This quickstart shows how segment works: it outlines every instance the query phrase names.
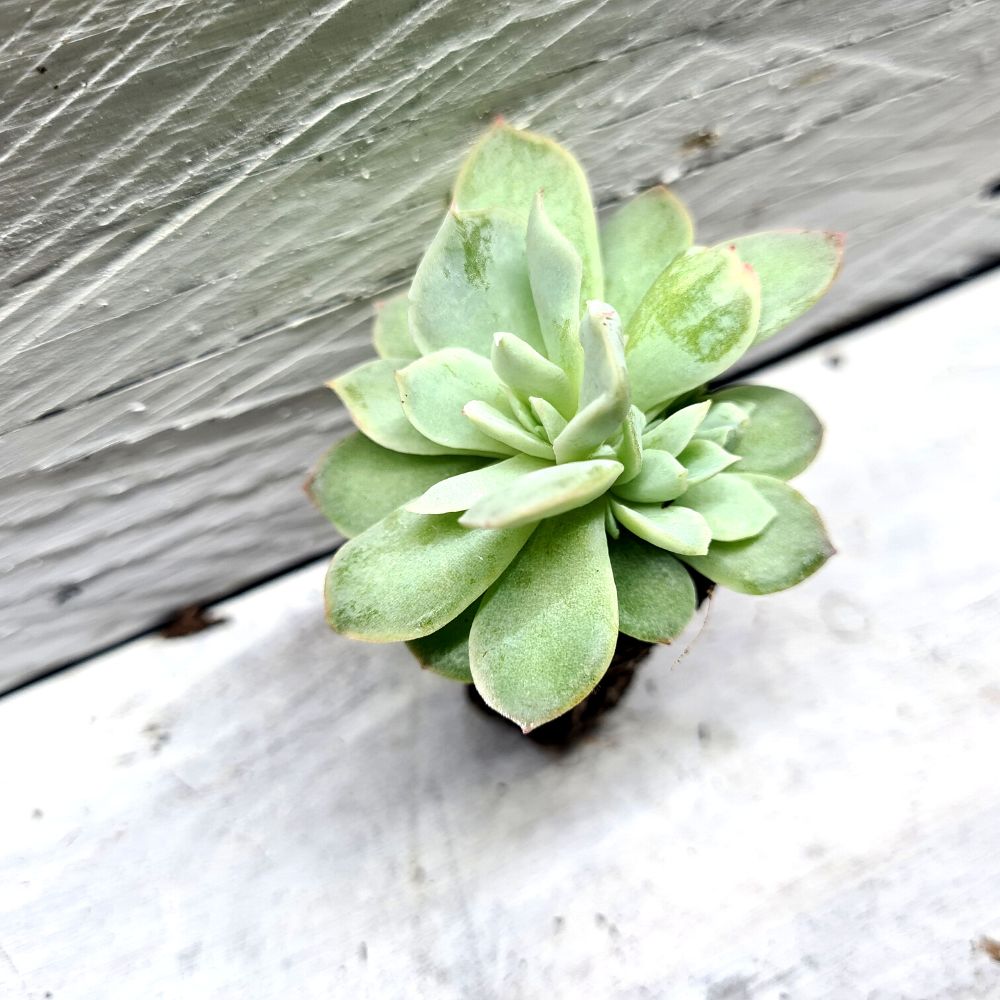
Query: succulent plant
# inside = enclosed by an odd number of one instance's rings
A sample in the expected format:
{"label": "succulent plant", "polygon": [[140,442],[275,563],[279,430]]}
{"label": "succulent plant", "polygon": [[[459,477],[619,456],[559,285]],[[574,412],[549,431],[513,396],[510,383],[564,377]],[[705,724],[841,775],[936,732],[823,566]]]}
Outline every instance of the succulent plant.
{"label": "succulent plant", "polygon": [[679,201],[662,186],[644,192],[612,213],[599,232],[585,175],[569,152],[548,139],[498,122],[475,147],[459,173],[451,204],[407,291],[380,305],[373,329],[378,359],[365,362],[330,382],[359,429],[333,447],[319,465],[309,492],[347,541],[332,560],[326,583],[327,616],[335,631],[370,642],[406,641],[421,664],[451,679],[474,683],[486,703],[527,731],[567,711],[593,690],[610,663],[619,632],[650,642],[669,642],[681,632],[697,608],[693,572],[742,593],[767,594],[795,585],[817,570],[833,552],[816,511],[787,481],[808,466],[821,443],[821,424],[806,405],[788,392],[758,385],[709,386],[745,353],[809,308],[828,288],[839,267],[843,242],[836,233],[769,231],[710,246],[694,246],[691,220]]}

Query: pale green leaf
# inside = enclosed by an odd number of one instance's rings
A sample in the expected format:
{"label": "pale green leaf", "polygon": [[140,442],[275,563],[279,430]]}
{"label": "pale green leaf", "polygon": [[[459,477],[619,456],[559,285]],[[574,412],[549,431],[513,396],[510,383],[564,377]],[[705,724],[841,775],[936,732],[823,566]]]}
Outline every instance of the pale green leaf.
{"label": "pale green leaf", "polygon": [[826,293],[840,269],[845,239],[842,234],[812,231],[770,231],[740,237],[724,245],[735,248],[741,260],[752,266],[759,276],[761,288],[761,312],[759,325],[754,342],[760,344],[806,311]]}
{"label": "pale green leaf", "polygon": [[656,279],[631,318],[626,331],[626,356],[632,383],[633,402],[647,412],[693,388],[698,387],[736,363],[754,339],[759,315],[760,293],[756,275],[729,249],[704,249],[681,256]]}
{"label": "pale green leaf", "polygon": [[355,424],[367,437],[389,449],[414,455],[434,455],[455,454],[455,449],[429,439],[412,426],[403,409],[395,376],[396,371],[405,361],[375,360],[356,366],[328,383],[346,406]]}
{"label": "pale green leaf", "polygon": [[672,552],[690,554],[702,554],[708,551],[711,535],[707,522],[695,511],[674,505],[665,508],[658,505],[627,505],[611,500],[611,508],[618,521],[636,535],[654,545]]}
{"label": "pale green leaf", "polygon": [[822,442],[823,428],[813,411],[798,397],[786,391],[764,386],[748,385],[728,388],[714,394],[714,401],[731,401],[750,413],[749,419],[730,439],[728,448],[741,456],[739,471],[767,474],[783,479],[792,478],[804,470],[814,458]]}
{"label": "pale green leaf", "polygon": [[499,330],[511,331],[540,350],[543,346],[527,272],[524,222],[516,217],[494,212],[451,212],[447,213],[441,228],[419,264],[410,292],[410,329],[414,341],[424,355],[446,347],[463,347],[489,358],[494,333]]}
{"label": "pale green leaf", "polygon": [[552,446],[527,430],[522,424],[482,401],[474,400],[466,404],[462,411],[465,418],[472,422],[477,429],[502,445],[506,445],[513,450],[544,459],[554,460],[555,456]]}
{"label": "pale green leaf", "polygon": [[506,460],[492,463],[476,469],[441,480],[406,505],[408,511],[421,514],[439,514],[465,511],[477,501],[495,490],[508,485],[521,476],[547,467],[547,462],[525,455],[518,455]]}
{"label": "pale green leaf", "polygon": [[658,449],[676,456],[689,444],[709,410],[711,405],[710,400],[683,407],[653,426],[644,434],[643,441],[645,447]]}
{"label": "pale green leaf", "polygon": [[624,466],[624,470],[617,483],[623,484],[632,480],[640,473],[643,463],[643,454],[642,433],[645,422],[645,418],[641,410],[634,406],[631,406],[622,427],[622,440],[617,450],[617,456]]}
{"label": "pale green leaf", "polygon": [[[586,178],[579,164],[568,151],[548,138],[503,124],[494,126],[474,148],[463,165],[456,182],[454,198],[460,209],[485,209],[497,207],[513,212],[526,224],[537,192],[543,189],[547,214],[557,228],[575,248],[583,263],[581,299],[601,298],[603,291],[603,278],[595,215]],[[496,329],[513,329],[502,325]]]}
{"label": "pale green leaf", "polygon": [[582,354],[578,333],[583,304],[581,298],[582,262],[575,248],[552,223],[545,212],[541,192],[536,196],[528,225],[526,245],[531,286],[547,355],[566,374],[572,389],[572,395],[567,408],[559,407],[568,413],[575,404],[582,364]]}
{"label": "pale green leaf", "polygon": [[709,413],[697,430],[695,436],[700,439],[709,440],[723,447],[727,446],[735,432],[746,424],[749,419],[749,414],[746,409],[729,400],[712,399]]}
{"label": "pale green leaf", "polygon": [[307,492],[319,508],[344,536],[353,537],[377,522],[396,508],[417,496],[434,484],[479,468],[484,460],[476,457],[456,455],[442,456],[415,456],[385,449],[358,432],[354,432],[341,440],[323,456],[307,484]]}
{"label": "pale green leaf", "polygon": [[679,454],[678,459],[688,472],[687,482],[689,487],[696,485],[709,479],[740,460],[738,455],[733,455],[714,442],[695,438]]}
{"label": "pale green leaf", "polygon": [[412,425],[427,438],[457,451],[488,455],[507,455],[516,450],[485,434],[463,415],[463,408],[472,400],[484,401],[506,415],[511,413],[502,385],[488,360],[466,349],[448,348],[425,356],[402,369],[396,375],[403,410]]}
{"label": "pale green leaf", "polygon": [[688,472],[678,459],[666,452],[655,449],[645,449],[639,474],[629,481],[616,483],[613,492],[624,500],[640,503],[660,503],[674,499],[684,493],[688,485]]}
{"label": "pale green leaf", "polygon": [[419,357],[420,353],[409,331],[409,300],[406,292],[402,292],[384,301],[376,302],[375,307],[376,312],[373,330],[373,339],[375,348],[380,357],[387,359],[413,360]]}
{"label": "pale green leaf", "polygon": [[622,463],[607,459],[595,459],[590,461],[572,462],[553,466],[525,475],[485,496],[468,509],[461,519],[461,524],[482,528],[497,528],[530,523],[584,506],[604,494],[622,471]]}
{"label": "pale green leaf", "polygon": [[618,596],[619,631],[646,642],[670,642],[678,636],[693,616],[697,604],[696,591],[690,574],[683,564],[663,549],[647,544],[627,532],[608,547]]}
{"label": "pale green leaf", "polygon": [[478,599],[450,622],[430,635],[408,641],[407,645],[421,666],[449,679],[462,683],[472,683],[469,653],[469,637],[471,626],[479,606]]}
{"label": "pale green leaf", "polygon": [[327,574],[325,591],[328,622],[336,632],[367,641],[384,642],[414,639],[437,631],[461,613],[499,577],[531,534],[534,526],[522,526],[499,530],[471,530],[460,525],[455,514],[432,516],[413,514],[399,508],[343,546],[334,557]]}
{"label": "pale green leaf", "polygon": [[470,634],[470,656],[473,681],[486,703],[527,731],[564,713],[584,698],[604,675],[614,653],[618,634],[617,600],[604,527],[602,504],[595,504],[541,524],[510,567],[483,598]]}
{"label": "pale green leaf", "polygon": [[600,230],[605,272],[605,297],[616,309],[626,325],[643,297],[660,273],[691,245],[693,236],[692,220],[682,204],[666,187],[658,186],[645,191],[614,212]]}
{"label": "pale green leaf", "polygon": [[629,411],[630,404],[629,381],[625,360],[619,319],[614,310],[607,304],[591,301],[588,306],[580,331],[584,354],[583,378],[579,398],[579,409],[553,443],[558,461],[571,461],[588,457],[600,445],[617,434]]}
{"label": "pale green leaf", "polygon": [[506,384],[504,390],[505,396],[512,412],[517,420],[525,430],[540,437],[545,436],[543,427],[531,408],[528,402]]}
{"label": "pale green leaf", "polygon": [[537,396],[545,399],[552,404],[564,415],[572,413],[576,398],[576,389],[572,386],[566,373],[519,338],[506,332],[497,332],[494,336],[491,357],[493,368],[501,380],[526,397]]}
{"label": "pale green leaf", "polygon": [[546,400],[539,397],[529,397],[529,405],[541,424],[550,442],[555,440],[567,424],[567,420]]}
{"label": "pale green leaf", "polygon": [[752,537],[761,533],[776,516],[776,511],[745,478],[737,474],[723,472],[691,488],[676,501],[678,505],[688,507],[703,515],[711,530],[713,541],[734,541]]}
{"label": "pale green leaf", "polygon": [[714,542],[706,555],[699,557],[687,556],[683,557],[694,569],[715,582],[736,591],[749,594],[766,594],[786,589],[799,583],[819,569],[834,552],[817,512],[796,490],[781,480],[766,475],[734,473],[746,479],[778,513],[762,534],[748,540],[728,542]]}

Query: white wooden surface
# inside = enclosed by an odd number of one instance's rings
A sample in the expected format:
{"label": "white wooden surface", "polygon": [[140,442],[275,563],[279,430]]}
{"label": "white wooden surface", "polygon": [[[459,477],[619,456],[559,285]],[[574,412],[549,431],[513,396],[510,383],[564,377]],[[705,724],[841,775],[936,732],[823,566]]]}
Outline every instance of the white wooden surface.
{"label": "white wooden surface", "polygon": [[[327,528],[300,501],[297,482],[343,417],[316,385],[366,353],[369,302],[406,279],[434,228],[453,169],[469,141],[497,111],[560,136],[587,162],[599,201],[606,207],[663,178],[690,201],[706,240],[778,224],[836,227],[849,232],[849,263],[835,296],[777,346],[955,277],[1000,256],[1000,200],[986,196],[999,177],[1000,107],[995,0],[846,0],[834,6],[819,0],[510,0],[409,0],[164,4],[154,0],[0,0],[0,544],[2,548],[0,687],[154,623],[179,605],[218,594],[331,544]],[[274,524],[274,544],[259,545],[261,522]]]}
{"label": "white wooden surface", "polygon": [[824,452],[800,483],[826,514],[840,554],[805,586],[765,599],[722,593],[690,654],[658,651],[635,689],[596,735],[568,755],[543,750],[469,709],[460,688],[417,669],[403,648],[353,644],[328,633],[322,620],[319,563],[220,606],[229,623],[180,640],[146,639],[0,700],[0,996],[14,1000],[373,998],[668,997],[674,1000],[984,1000],[1000,996],[1000,966],[973,945],[984,934],[1000,939],[1000,669],[1000,571],[996,520],[1000,482],[982,467],[993,455],[993,409],[1000,372],[999,277],[961,289],[782,366],[766,380],[804,394],[829,424]]}

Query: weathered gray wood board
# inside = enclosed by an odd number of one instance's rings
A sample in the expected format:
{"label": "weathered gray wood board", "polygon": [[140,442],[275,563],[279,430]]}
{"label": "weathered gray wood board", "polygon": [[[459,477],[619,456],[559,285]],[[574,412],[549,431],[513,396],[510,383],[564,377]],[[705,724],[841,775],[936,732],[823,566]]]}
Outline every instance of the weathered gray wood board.
{"label": "weathered gray wood board", "polygon": [[0,994],[5,998],[251,1000],[344,996],[382,998],[668,997],[672,1000],[986,1000],[1000,995],[1000,966],[973,945],[984,935],[1000,938],[1000,798],[995,771],[1000,752],[1000,580],[995,523],[1000,481],[980,474],[998,372],[997,279],[984,280],[782,366],[768,380],[806,394],[829,423],[825,450],[800,484],[825,512],[840,554],[805,586],[765,599],[721,593],[688,656],[663,648],[605,728],[569,755],[545,752],[469,708],[459,687],[418,670],[403,648],[352,644],[327,632],[321,618],[322,565],[314,565],[221,606],[228,623],[179,641],[147,638],[0,701],[0,758],[8,762],[0,804]]}
{"label": "weathered gray wood board", "polygon": [[[849,232],[850,259],[835,297],[789,335],[792,340],[969,271],[1000,254],[1000,202],[984,194],[1000,175],[996,4],[819,2],[556,0],[492,4],[454,0],[200,5],[60,0],[31,5],[0,0],[0,521],[6,574],[0,587],[1,685],[151,624],[178,605],[216,594],[330,544],[330,534],[300,501],[296,483],[338,415],[316,384],[366,354],[369,302],[406,279],[436,223],[454,169],[466,145],[496,111],[559,135],[586,161],[600,204],[607,206],[660,179],[672,181],[693,206],[706,239],[774,225],[832,226]],[[261,541],[260,523],[276,524],[285,535]],[[197,559],[171,542],[189,538]]]}

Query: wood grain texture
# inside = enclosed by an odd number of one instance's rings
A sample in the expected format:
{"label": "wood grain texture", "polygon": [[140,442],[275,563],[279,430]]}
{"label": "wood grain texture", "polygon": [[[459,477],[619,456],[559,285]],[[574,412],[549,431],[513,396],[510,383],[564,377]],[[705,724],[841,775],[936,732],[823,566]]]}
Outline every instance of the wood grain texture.
{"label": "wood grain texture", "polygon": [[[317,383],[367,354],[370,301],[405,282],[435,226],[454,170],[467,144],[495,111],[553,133],[584,159],[600,203],[607,208],[656,180],[670,180],[691,204],[706,240],[779,224],[836,227],[849,232],[849,262],[834,296],[769,350],[964,273],[1000,253],[1000,201],[983,196],[1000,169],[1000,79],[991,72],[993,10],[987,0],[960,5],[934,0],[897,4],[790,2],[587,0],[490,4],[455,0],[201,5],[54,0],[31,7],[0,0],[0,466],[0,494],[16,513],[3,522],[8,577],[0,586],[0,612],[21,638],[3,657],[7,677],[20,677],[93,647],[80,630],[118,638],[183,605],[277,567],[250,530],[264,519],[297,526],[283,542],[290,561],[326,545],[319,522],[290,507],[299,470],[312,461],[317,428],[335,422]],[[216,434],[220,471],[250,439],[224,441],[227,427],[260,426],[286,404],[298,415],[253,448],[264,510],[234,500],[228,517],[201,518],[195,490],[225,494],[200,472],[205,438]],[[190,563],[161,564],[156,579],[143,579],[143,560],[103,535],[130,501],[134,523],[152,539],[186,531],[200,550],[220,553],[212,574],[190,572]],[[51,591],[76,577],[103,579],[116,614],[105,621],[61,605],[59,633],[36,642]],[[110,500],[94,469],[111,469],[144,495]],[[148,476],[148,456],[166,439],[169,492]],[[185,515],[170,513],[169,497],[186,489]],[[280,470],[289,477],[283,490],[266,488]],[[72,518],[85,502],[91,528]]]}
{"label": "wood grain texture", "polygon": [[[418,669],[403,647],[352,643],[327,632],[321,617],[322,564],[312,566],[220,606],[229,623],[183,640],[145,639],[0,701],[0,758],[12,762],[0,801],[0,992],[9,998],[270,1000],[287,996],[401,998],[669,997],[673,1000],[990,1000],[1000,992],[1000,966],[974,945],[984,934],[998,939],[1000,805],[995,766],[1000,750],[1000,585],[995,518],[1000,482],[979,476],[1000,352],[992,278],[781,366],[767,381],[808,395],[829,426],[824,450],[800,484],[825,514],[840,553],[804,586],[765,599],[720,593],[690,653],[661,649],[599,733],[568,755],[548,753],[469,708],[459,687]],[[911,433],[900,436],[888,415],[903,415]]]}

